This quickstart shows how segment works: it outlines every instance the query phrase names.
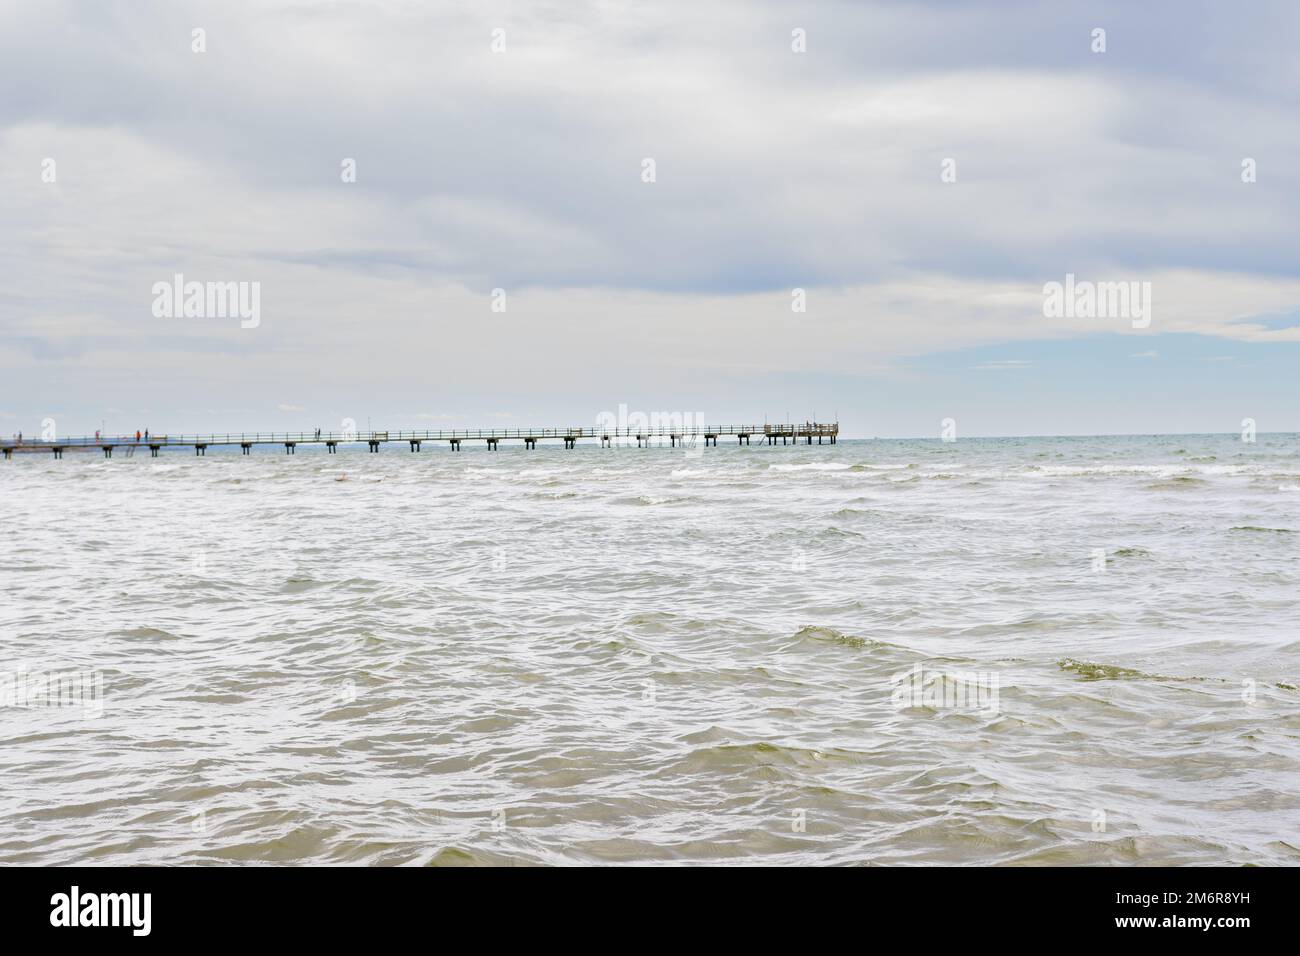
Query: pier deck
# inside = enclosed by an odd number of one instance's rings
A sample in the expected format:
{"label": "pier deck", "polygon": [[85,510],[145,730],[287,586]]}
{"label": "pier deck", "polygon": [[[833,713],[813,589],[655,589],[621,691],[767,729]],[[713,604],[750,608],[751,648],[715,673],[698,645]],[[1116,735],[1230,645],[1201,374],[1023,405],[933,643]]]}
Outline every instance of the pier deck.
{"label": "pier deck", "polygon": [[117,449],[125,449],[129,454],[146,447],[154,458],[163,448],[193,448],[196,455],[203,456],[209,447],[238,445],[245,455],[258,445],[283,445],[286,454],[294,454],[298,445],[321,445],[333,454],[339,445],[364,444],[376,454],[384,443],[408,443],[411,452],[418,452],[423,443],[447,442],[452,450],[459,451],[464,442],[484,442],[489,450],[497,451],[502,441],[517,441],[532,450],[542,441],[561,441],[565,448],[574,448],[579,440],[595,439],[605,448],[634,438],[638,447],[649,447],[653,440],[668,438],[671,447],[703,438],[705,445],[716,445],[720,436],[734,436],[739,444],[751,444],[755,435],[770,445],[794,443],[836,443],[839,430],[838,423],[807,422],[786,424],[608,428],[601,427],[481,429],[407,431],[223,433],[168,435],[102,437],[84,436],[52,440],[0,439],[0,451],[7,460],[16,452],[48,452],[61,459],[66,450],[100,449],[107,458]]}

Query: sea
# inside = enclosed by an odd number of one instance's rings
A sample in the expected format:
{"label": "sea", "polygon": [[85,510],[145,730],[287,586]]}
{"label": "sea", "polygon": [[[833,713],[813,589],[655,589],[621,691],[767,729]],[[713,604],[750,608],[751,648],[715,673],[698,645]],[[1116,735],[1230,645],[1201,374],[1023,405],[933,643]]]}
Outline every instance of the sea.
{"label": "sea", "polygon": [[1297,865],[1300,846],[1300,434],[923,440],[845,440],[833,445],[681,447],[425,446],[254,452],[36,456],[0,462],[0,864],[618,865]]}

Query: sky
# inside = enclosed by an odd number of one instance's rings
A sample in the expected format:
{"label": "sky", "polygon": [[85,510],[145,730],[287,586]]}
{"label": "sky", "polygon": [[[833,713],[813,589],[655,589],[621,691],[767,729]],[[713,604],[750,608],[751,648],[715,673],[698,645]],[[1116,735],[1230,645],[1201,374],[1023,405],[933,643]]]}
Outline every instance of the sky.
{"label": "sky", "polygon": [[[37,434],[48,417],[60,434],[335,429],[347,418],[388,429],[589,425],[620,406],[731,423],[836,418],[851,437],[936,437],[948,417],[961,435],[1235,432],[1249,416],[1261,431],[1300,431],[1300,57],[1300,4],[1161,2],[544,2],[0,0],[0,433]],[[1084,283],[1133,282],[1150,291],[1147,315],[1047,315],[1044,287],[1072,276]],[[157,300],[176,277],[258,290],[256,322],[215,308],[196,316]]]}

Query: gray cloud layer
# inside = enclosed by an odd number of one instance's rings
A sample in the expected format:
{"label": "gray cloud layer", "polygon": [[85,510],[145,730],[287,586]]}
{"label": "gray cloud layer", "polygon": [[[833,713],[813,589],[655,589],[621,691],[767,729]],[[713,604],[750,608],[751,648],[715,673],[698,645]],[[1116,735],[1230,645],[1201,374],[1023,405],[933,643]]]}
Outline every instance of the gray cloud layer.
{"label": "gray cloud layer", "polygon": [[[649,388],[671,363],[683,376],[866,371],[894,358],[972,345],[1088,335],[1096,324],[1045,321],[1038,289],[1065,274],[1153,280],[1160,309],[1154,332],[1186,331],[1251,341],[1294,340],[1293,322],[1242,321],[1296,310],[1300,69],[1292,47],[1300,16],[1294,4],[933,4],[97,3],[48,3],[0,7],[1,365],[19,389],[82,389],[86,403],[151,387],[199,404],[235,388],[283,405],[318,387],[325,367],[343,389],[372,392],[397,375],[416,376],[428,354],[494,355],[493,362],[444,362],[438,387],[534,393],[555,385],[555,364],[578,352],[590,363],[576,389]],[[260,329],[151,317],[149,287],[179,271],[191,278],[261,281],[265,319]],[[808,313],[790,313],[791,288],[809,289]],[[1258,160],[1259,183],[1240,182],[1242,158]],[[490,313],[488,294],[506,288],[508,313]],[[1107,29],[1107,53],[1090,52],[1090,30]],[[358,183],[339,181],[344,157],[357,159]],[[791,53],[791,29],[807,30],[807,54]],[[959,181],[940,183],[940,162],[955,159]],[[192,28],[207,30],[207,53],[190,51]],[[40,182],[43,158],[57,160],[57,183]],[[657,182],[640,181],[642,158],[656,159]],[[490,51],[492,29],[505,29],[505,53]],[[767,340],[782,346],[747,351],[737,343]]]}

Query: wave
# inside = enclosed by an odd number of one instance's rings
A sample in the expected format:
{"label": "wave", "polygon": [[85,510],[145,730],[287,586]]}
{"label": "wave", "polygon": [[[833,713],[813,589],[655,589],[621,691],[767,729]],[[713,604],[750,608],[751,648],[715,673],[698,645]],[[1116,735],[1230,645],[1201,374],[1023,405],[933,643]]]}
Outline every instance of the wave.
{"label": "wave", "polygon": [[848,507],[840,509],[832,514],[830,518],[851,518],[866,517],[877,518],[887,515],[887,512],[877,509],[863,509]]}
{"label": "wave", "polygon": [[1148,484],[1146,487],[1150,489],[1158,490],[1166,488],[1170,486],[1179,487],[1201,486],[1207,484],[1204,479],[1195,477],[1188,475],[1172,475],[1170,476],[1164,476],[1161,480]]}
{"label": "wave", "polygon": [[785,472],[814,471],[838,471],[851,469],[851,464],[839,462],[816,462],[814,463],[784,464],[773,464],[769,466],[770,470]]}
{"label": "wave", "polygon": [[147,626],[143,626],[112,632],[111,636],[133,640],[180,640],[180,636],[169,631]]}
{"label": "wave", "polygon": [[1228,477],[1237,476],[1264,476],[1269,475],[1294,476],[1291,472],[1277,470],[1267,463],[1230,465],[1153,464],[1122,463],[1117,464],[1069,465],[1030,465],[1024,470],[1028,473],[1052,477],[1075,477],[1150,476],[1162,479],[1168,479],[1186,476]]}
{"label": "wave", "polygon": [[1056,662],[1061,670],[1075,673],[1086,680],[1145,680],[1165,682],[1182,681],[1204,681],[1211,680],[1220,681],[1223,679],[1194,676],[1180,677],[1154,674],[1110,664],[1086,661],[1070,658],[1066,658]]}
{"label": "wave", "polygon": [[836,645],[857,649],[864,649],[870,647],[891,647],[895,646],[879,640],[851,635],[827,626],[808,625],[801,628],[794,636],[794,640]]}

